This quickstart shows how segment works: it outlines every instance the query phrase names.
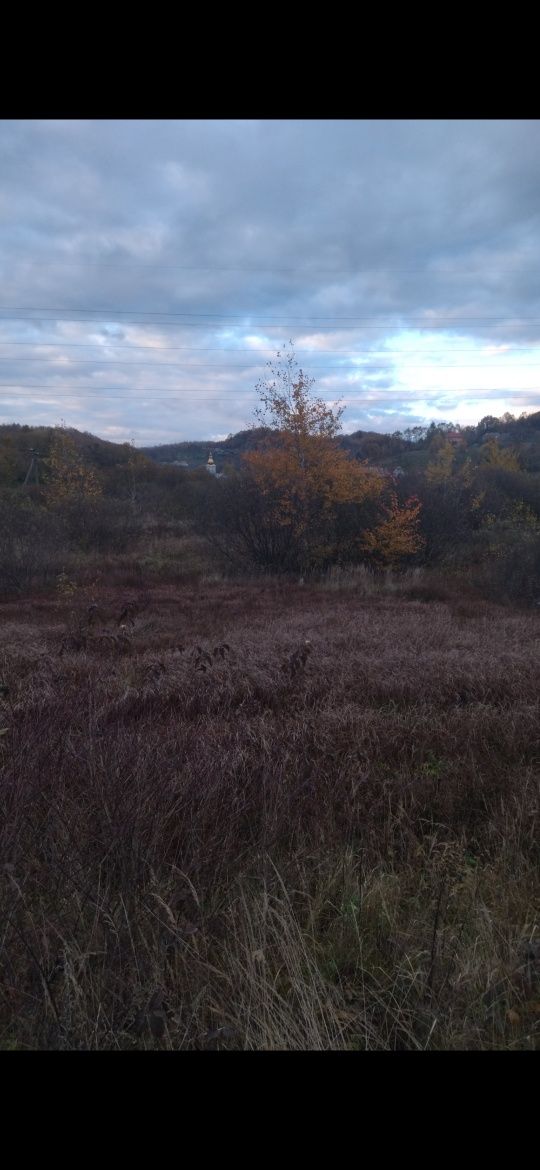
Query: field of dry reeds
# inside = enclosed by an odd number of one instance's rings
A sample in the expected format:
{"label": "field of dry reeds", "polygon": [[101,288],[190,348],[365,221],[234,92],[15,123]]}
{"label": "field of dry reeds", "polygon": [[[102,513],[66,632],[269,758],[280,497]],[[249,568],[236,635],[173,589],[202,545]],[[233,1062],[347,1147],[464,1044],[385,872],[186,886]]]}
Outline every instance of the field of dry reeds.
{"label": "field of dry reeds", "polygon": [[540,617],[468,599],[428,600],[419,589],[368,589],[359,573],[317,582],[213,580],[98,592],[61,582],[56,595],[0,605],[0,1046],[4,1049],[255,1049],[314,1050],[534,1049],[540,1038],[540,978],[538,784],[540,772]]}

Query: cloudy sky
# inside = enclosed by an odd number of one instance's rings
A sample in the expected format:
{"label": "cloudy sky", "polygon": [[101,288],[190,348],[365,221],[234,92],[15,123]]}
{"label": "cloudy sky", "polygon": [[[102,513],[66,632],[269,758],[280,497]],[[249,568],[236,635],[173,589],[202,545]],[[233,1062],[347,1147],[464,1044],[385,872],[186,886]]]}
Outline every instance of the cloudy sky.
{"label": "cloudy sky", "polygon": [[434,419],[471,424],[487,414],[540,410],[540,121],[138,121],[76,121],[0,122],[0,420],[52,425],[61,422],[113,440],[145,444],[197,438],[220,438],[252,424],[257,386],[275,352],[293,340],[299,364],[313,379],[320,398],[345,401],[344,430],[392,431]]}

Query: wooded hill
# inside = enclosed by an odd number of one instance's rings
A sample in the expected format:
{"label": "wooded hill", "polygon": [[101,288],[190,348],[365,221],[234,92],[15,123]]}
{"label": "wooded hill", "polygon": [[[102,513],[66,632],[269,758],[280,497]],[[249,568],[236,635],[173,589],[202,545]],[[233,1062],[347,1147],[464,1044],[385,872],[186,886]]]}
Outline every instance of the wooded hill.
{"label": "wooded hill", "polygon": [[[426,427],[418,426],[390,434],[361,430],[339,437],[338,444],[356,458],[389,470],[401,467],[404,471],[419,472],[425,469],[448,432],[460,436],[461,442],[456,445],[456,468],[468,458],[474,464],[482,460],[482,448],[494,435],[500,447],[512,447],[524,471],[540,473],[540,411],[517,419],[507,413],[501,418],[486,416],[475,426],[461,427],[448,423],[431,424]],[[177,442],[137,448],[138,457],[143,456],[155,463],[192,470],[204,466],[210,449],[219,471],[239,467],[243,456],[272,438],[272,433],[268,428],[260,427],[241,431],[221,441],[202,440]],[[23,482],[29,465],[31,448],[36,449],[46,461],[56,428],[7,423],[0,426],[0,484]],[[133,450],[129,443],[115,443],[73,428],[65,428],[87,462],[99,469],[111,468],[128,462]]]}
{"label": "wooded hill", "polygon": [[[494,434],[501,446],[514,446],[523,468],[531,472],[540,471],[540,412],[517,419],[507,413],[501,418],[486,416],[476,426],[460,427],[450,423],[431,424],[425,427],[418,426],[390,434],[361,430],[339,437],[338,443],[354,457],[393,470],[397,464],[405,470],[421,470],[427,466],[433,454],[433,447],[438,445],[448,432],[461,437],[462,443],[456,449],[458,463],[468,457],[474,462],[481,457],[481,446]],[[181,442],[144,447],[139,450],[156,462],[195,468],[205,464],[210,448],[219,471],[228,463],[237,468],[243,455],[257,448],[272,433],[265,428],[254,428],[229,435],[226,440],[212,442],[208,440]]]}

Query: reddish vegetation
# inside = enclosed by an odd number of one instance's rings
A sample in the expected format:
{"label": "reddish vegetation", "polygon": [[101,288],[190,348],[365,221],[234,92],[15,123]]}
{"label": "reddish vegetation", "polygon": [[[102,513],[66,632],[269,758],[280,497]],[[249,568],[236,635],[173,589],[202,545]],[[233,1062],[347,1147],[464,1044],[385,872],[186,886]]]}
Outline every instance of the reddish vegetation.
{"label": "reddish vegetation", "polygon": [[365,596],[353,578],[303,586],[279,580],[101,592],[92,614],[83,589],[62,600],[37,599],[0,606],[0,721],[2,904],[3,933],[0,954],[0,1044],[18,1048],[452,1048],[535,1047],[539,1030],[538,825],[540,630],[539,618],[472,601],[429,601],[382,590]]}

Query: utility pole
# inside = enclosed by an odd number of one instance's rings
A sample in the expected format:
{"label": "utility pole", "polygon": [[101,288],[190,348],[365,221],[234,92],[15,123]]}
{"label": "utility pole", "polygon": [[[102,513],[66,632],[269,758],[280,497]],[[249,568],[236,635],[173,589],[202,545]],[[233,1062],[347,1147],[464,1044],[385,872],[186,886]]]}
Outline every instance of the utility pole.
{"label": "utility pole", "polygon": [[41,457],[39,452],[35,449],[29,449],[31,456],[31,460],[24,482],[25,487],[31,480],[33,472],[35,485],[39,484],[39,474],[38,461]]}

